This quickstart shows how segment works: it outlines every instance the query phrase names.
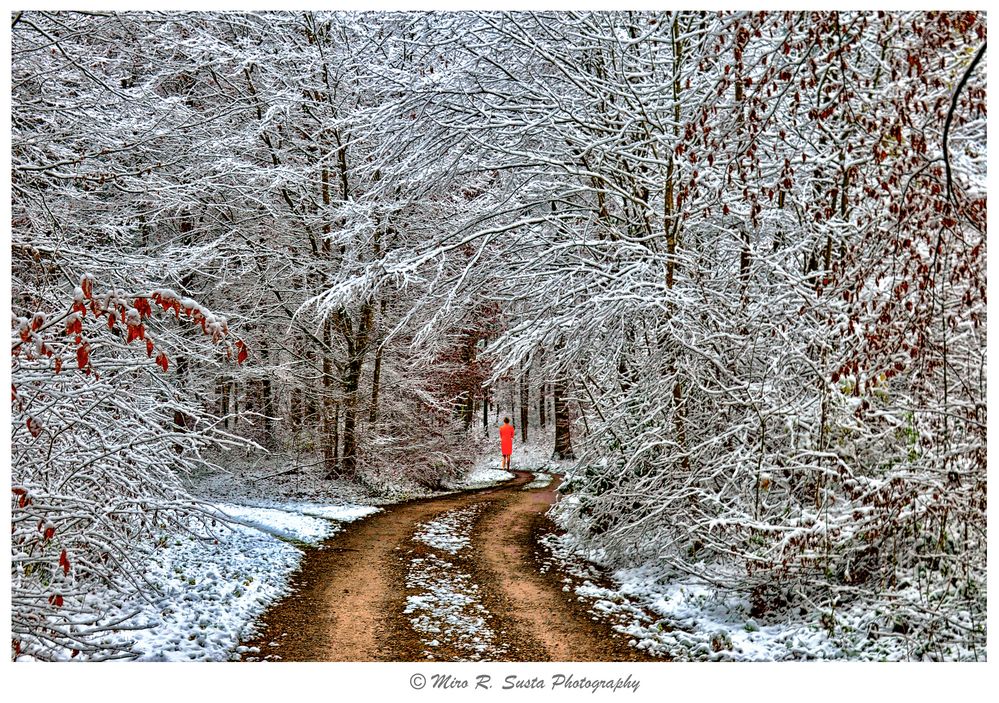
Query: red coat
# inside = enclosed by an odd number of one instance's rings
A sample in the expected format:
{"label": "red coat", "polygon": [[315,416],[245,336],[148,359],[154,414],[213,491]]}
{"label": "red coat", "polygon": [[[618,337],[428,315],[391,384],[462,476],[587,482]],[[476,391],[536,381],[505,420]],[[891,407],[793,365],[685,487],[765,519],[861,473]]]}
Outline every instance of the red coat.
{"label": "red coat", "polygon": [[512,446],[515,429],[512,424],[505,424],[500,427],[499,431],[501,440],[501,451],[504,456],[508,456],[512,455]]}

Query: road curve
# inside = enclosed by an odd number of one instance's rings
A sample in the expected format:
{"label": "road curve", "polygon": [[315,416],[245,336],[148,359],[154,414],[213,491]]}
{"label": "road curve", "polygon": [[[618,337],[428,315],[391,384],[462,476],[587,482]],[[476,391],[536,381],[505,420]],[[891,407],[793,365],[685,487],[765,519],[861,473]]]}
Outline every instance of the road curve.
{"label": "road curve", "polygon": [[434,550],[413,538],[419,525],[474,505],[470,546],[452,559],[468,577],[494,640],[492,650],[482,658],[503,661],[632,661],[649,659],[605,624],[594,621],[581,603],[564,591],[558,573],[541,573],[536,556],[538,535],[554,528],[544,514],[556,497],[557,478],[549,488],[523,490],[534,476],[528,471],[515,471],[516,478],[500,486],[389,506],[384,511],[349,525],[317,548],[308,550],[292,579],[290,593],[270,607],[258,623],[258,634],[244,644],[259,651],[243,655],[245,659],[345,662],[446,660],[463,659],[463,653],[445,644],[428,653],[427,636],[416,631],[405,608],[414,586],[406,580],[414,563],[434,554]]}

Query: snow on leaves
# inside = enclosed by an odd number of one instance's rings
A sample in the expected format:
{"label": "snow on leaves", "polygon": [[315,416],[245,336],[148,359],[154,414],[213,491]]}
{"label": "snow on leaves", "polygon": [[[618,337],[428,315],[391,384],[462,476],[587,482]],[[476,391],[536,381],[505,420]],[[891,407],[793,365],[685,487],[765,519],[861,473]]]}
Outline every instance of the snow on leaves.
{"label": "snow on leaves", "polygon": [[[169,369],[169,358],[165,350],[158,350],[155,342],[147,329],[147,324],[153,317],[152,300],[165,311],[173,311],[179,322],[181,312],[217,345],[222,345],[228,358],[232,358],[232,347],[236,350],[236,363],[243,364],[248,359],[249,349],[243,340],[229,341],[229,328],[225,318],[216,315],[191,299],[182,298],[170,290],[154,290],[151,294],[131,297],[112,291],[99,299],[94,297],[95,277],[86,273],[74,290],[72,306],[65,316],[65,336],[71,338],[70,348],[75,347],[76,368],[88,375],[93,371],[91,360],[92,343],[84,334],[84,321],[89,310],[95,319],[107,316],[106,330],[116,337],[120,337],[117,326],[120,321],[126,326],[125,342],[144,341],[147,357],[155,357],[155,364],[165,372]],[[17,356],[23,353],[28,360],[42,356],[52,357],[56,349],[68,346],[49,332],[45,313],[37,312],[30,319],[20,318],[14,320],[15,335],[20,341],[13,344],[13,354]],[[64,363],[61,354],[53,362],[54,373],[60,374]],[[96,327],[92,330],[95,340],[101,329]]]}

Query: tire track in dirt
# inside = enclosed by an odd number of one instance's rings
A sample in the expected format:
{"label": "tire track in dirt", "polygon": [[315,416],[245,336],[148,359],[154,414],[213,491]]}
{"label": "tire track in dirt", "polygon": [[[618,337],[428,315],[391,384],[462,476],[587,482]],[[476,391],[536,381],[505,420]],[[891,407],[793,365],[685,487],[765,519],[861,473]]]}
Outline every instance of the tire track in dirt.
{"label": "tire track in dirt", "polygon": [[[244,660],[275,659],[286,661],[427,661],[428,648],[406,613],[407,597],[415,591],[406,585],[415,560],[433,557],[436,551],[413,538],[418,524],[430,522],[445,513],[479,503],[485,504],[473,529],[471,547],[449,558],[477,583],[476,600],[486,607],[489,628],[503,645],[495,649],[501,661],[627,661],[648,659],[644,654],[628,646],[609,626],[592,621],[585,608],[564,592],[556,575],[541,573],[536,556],[538,531],[552,528],[544,513],[554,500],[557,481],[545,490],[522,490],[533,477],[528,471],[515,471],[516,478],[501,486],[385,507],[384,511],[347,526],[316,549],[308,550],[292,580],[289,594],[271,606],[257,624],[258,634],[242,644],[258,648],[260,653],[244,654]],[[434,660],[468,659],[461,651],[446,645],[432,651]]]}
{"label": "tire track in dirt", "polygon": [[564,592],[557,573],[542,573],[537,555],[541,548],[537,542],[539,535],[556,529],[545,513],[556,498],[556,490],[562,479],[555,477],[547,488],[527,491],[519,490],[496,505],[477,525],[474,539],[481,564],[480,581],[488,584],[499,592],[505,615],[542,647],[544,656],[531,661],[651,661],[651,657],[627,644],[626,639],[603,622],[594,621],[589,611],[569,593]]}

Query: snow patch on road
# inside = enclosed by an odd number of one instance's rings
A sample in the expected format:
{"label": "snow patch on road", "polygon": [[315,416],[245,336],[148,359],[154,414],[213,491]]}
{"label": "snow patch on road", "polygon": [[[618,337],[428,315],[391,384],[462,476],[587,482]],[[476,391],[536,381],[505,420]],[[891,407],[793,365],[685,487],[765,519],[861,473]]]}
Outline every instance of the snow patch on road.
{"label": "snow patch on road", "polygon": [[418,524],[413,538],[436,549],[444,551],[452,555],[467,547],[471,541],[471,530],[481,511],[484,507],[484,503],[477,503],[461,509],[448,511],[430,522]]}
{"label": "snow patch on road", "polygon": [[498,642],[496,634],[487,622],[493,617],[481,601],[479,587],[461,566],[462,556],[458,554],[470,545],[472,531],[486,503],[476,503],[463,508],[446,511],[433,520],[417,525],[413,540],[440,552],[411,558],[406,579],[407,590],[416,591],[407,596],[406,614],[411,615],[411,622],[426,647],[423,654],[429,659],[443,658],[460,661],[485,661],[499,659],[508,651],[507,646]]}
{"label": "snow patch on road", "polygon": [[438,658],[434,651],[444,647],[453,649],[458,657],[447,659],[458,661],[485,661],[501,657],[507,647],[497,642],[496,634],[487,622],[492,616],[481,602],[478,594],[479,586],[458,565],[433,553],[424,558],[418,557],[411,560],[406,582],[408,588],[418,590],[417,594],[408,596],[405,613],[412,616],[410,621],[427,648],[423,654],[429,659]]}

